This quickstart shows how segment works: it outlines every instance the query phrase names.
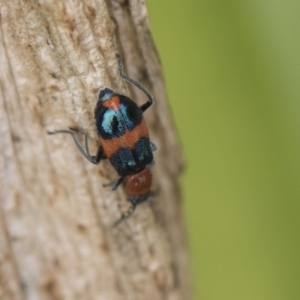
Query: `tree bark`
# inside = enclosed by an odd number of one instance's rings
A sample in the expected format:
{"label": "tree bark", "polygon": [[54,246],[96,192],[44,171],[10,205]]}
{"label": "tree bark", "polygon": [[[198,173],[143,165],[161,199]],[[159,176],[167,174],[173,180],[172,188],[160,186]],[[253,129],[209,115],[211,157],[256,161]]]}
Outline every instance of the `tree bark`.
{"label": "tree bark", "polygon": [[[150,32],[146,6],[143,0],[65,0],[0,0],[0,150],[0,299],[34,300],[55,299],[116,300],[133,299],[190,299],[187,245],[181,210],[180,193],[178,178],[183,166],[181,152],[169,112],[161,66]],[[146,85],[154,96],[155,104],[145,115],[150,131],[151,139],[158,147],[155,157],[153,190],[160,190],[159,194],[139,206],[133,216],[115,228],[111,226],[129,206],[122,186],[116,191],[103,187],[104,183],[115,180],[118,176],[108,161],[104,161],[98,166],[91,164],[81,156],[69,135],[47,135],[47,131],[77,128],[89,134],[90,153],[95,153],[98,144],[93,122],[93,113],[99,90],[108,87],[133,99],[140,104],[146,101],[143,94],[120,79],[118,75],[116,53],[122,55],[125,73]]]}

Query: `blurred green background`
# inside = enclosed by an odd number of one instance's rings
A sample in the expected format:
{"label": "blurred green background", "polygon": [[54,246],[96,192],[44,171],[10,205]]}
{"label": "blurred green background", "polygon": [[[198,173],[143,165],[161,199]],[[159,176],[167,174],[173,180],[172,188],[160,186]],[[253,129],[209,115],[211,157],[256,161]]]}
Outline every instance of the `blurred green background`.
{"label": "blurred green background", "polygon": [[188,167],[183,177],[185,215],[188,228],[192,266],[194,275],[195,299],[208,300],[277,300],[300,299],[300,217],[300,60],[300,0],[281,0],[227,0],[172,0],[167,1],[147,0],[153,34],[164,68],[170,102],[183,146]]}

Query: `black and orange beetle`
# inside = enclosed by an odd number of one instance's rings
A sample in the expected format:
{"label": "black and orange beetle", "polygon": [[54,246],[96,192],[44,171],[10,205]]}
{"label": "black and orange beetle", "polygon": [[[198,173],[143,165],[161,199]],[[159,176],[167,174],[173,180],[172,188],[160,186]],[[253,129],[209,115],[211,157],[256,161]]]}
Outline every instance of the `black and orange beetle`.
{"label": "black and orange beetle", "polygon": [[149,196],[155,194],[151,191],[152,181],[152,174],[149,165],[153,163],[153,152],[157,147],[150,141],[149,136],[148,128],[144,119],[143,114],[153,103],[153,99],[149,92],[140,84],[123,73],[122,62],[118,55],[118,68],[120,77],[136,86],[148,97],[148,101],[139,107],[133,100],[110,89],[106,88],[100,91],[97,103],[94,111],[95,117],[95,125],[100,143],[96,156],[89,155],[87,140],[87,135],[83,133],[85,137],[85,150],[78,141],[75,130],[60,130],[52,132],[48,132],[49,134],[66,133],[71,135],[77,147],[84,157],[92,163],[97,165],[103,159],[109,159],[112,165],[120,176],[118,180],[112,184],[112,190],[114,190],[123,182],[131,204],[130,209],[122,214],[121,218],[114,224],[117,225],[123,220],[131,216],[138,204],[147,200]]}

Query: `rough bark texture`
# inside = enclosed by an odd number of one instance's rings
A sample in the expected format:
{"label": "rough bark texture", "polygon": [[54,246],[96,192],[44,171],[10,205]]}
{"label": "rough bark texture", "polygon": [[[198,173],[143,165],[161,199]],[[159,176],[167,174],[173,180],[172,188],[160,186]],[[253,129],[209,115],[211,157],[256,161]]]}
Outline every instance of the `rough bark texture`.
{"label": "rough bark texture", "polygon": [[[122,299],[190,299],[186,239],[180,207],[180,194],[178,179],[182,166],[182,157],[169,113],[161,67],[150,32],[146,7],[143,0],[118,1],[88,0],[0,0],[0,163],[0,299],[34,300],[55,299],[115,300]],[[110,227],[129,206],[122,186],[115,193],[102,185],[117,178],[117,174],[106,160],[97,167],[86,161],[75,147],[70,136],[62,135],[48,136],[47,130],[78,128],[88,133],[91,154],[97,150],[97,138],[93,123],[93,111],[99,91],[105,87],[109,87],[134,99],[140,104],[146,101],[145,96],[118,77],[116,52],[122,56],[126,73],[146,85],[154,96],[155,104],[146,114],[152,140],[158,147],[155,157],[156,164],[152,167],[155,179],[154,190],[160,187],[159,195],[140,205],[134,215],[116,228]]]}

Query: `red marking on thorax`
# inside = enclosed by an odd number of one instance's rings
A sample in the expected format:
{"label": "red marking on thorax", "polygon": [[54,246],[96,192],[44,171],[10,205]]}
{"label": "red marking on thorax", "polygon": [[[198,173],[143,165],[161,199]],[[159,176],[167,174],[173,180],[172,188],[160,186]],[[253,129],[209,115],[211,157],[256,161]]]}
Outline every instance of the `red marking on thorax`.
{"label": "red marking on thorax", "polygon": [[128,194],[134,196],[142,196],[148,194],[150,191],[152,183],[152,174],[149,167],[146,167],[145,169],[138,173],[133,175],[126,176],[125,179],[125,188]]}

